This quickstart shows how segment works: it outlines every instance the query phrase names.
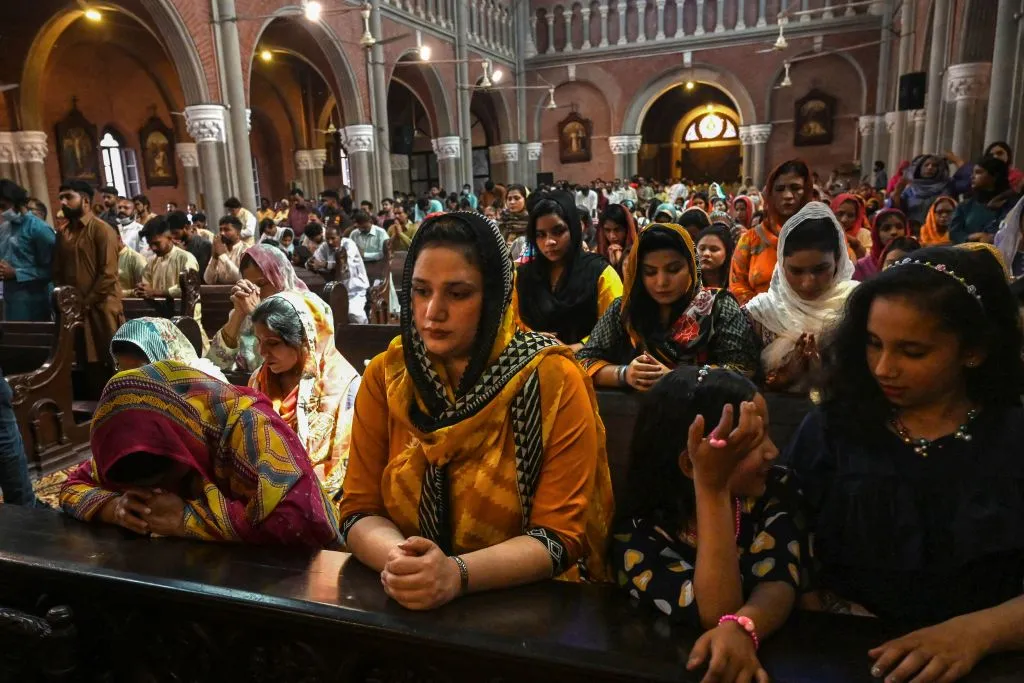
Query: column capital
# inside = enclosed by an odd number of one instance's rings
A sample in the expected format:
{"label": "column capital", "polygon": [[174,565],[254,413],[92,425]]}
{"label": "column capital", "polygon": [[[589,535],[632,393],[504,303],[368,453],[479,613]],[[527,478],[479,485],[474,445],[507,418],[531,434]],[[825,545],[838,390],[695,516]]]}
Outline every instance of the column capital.
{"label": "column capital", "polygon": [[873,135],[876,129],[878,120],[876,115],[871,114],[869,115],[863,115],[858,118],[858,130],[861,135]]}
{"label": "column capital", "polygon": [[888,133],[892,134],[895,127],[900,120],[903,112],[897,111],[893,112],[888,112],[884,114],[884,121]]}
{"label": "column capital", "polygon": [[327,160],[327,153],[326,149],[316,149],[312,150],[312,158],[315,164],[314,169],[322,169]]}
{"label": "column capital", "polygon": [[408,171],[410,167],[410,159],[408,155],[398,154],[390,154],[390,164],[392,171]]}
{"label": "column capital", "polygon": [[539,142],[531,142],[526,144],[527,158],[530,161],[536,161],[541,158],[543,150],[543,143]]}
{"label": "column capital", "polygon": [[459,136],[445,136],[431,140],[432,148],[439,161],[441,160],[461,158],[461,141]]}
{"label": "column capital", "polygon": [[924,123],[927,118],[927,114],[926,110],[922,108],[922,109],[913,110],[910,112],[911,120],[915,123]]}
{"label": "column capital", "polygon": [[295,163],[298,170],[303,171],[312,170],[316,168],[316,162],[313,155],[316,150],[295,150],[294,155]]}
{"label": "column capital", "polygon": [[488,147],[490,163],[500,163],[517,162],[519,158],[519,147],[518,143],[509,143]]}
{"label": "column capital", "polygon": [[945,94],[947,102],[983,99],[988,93],[991,80],[991,63],[985,62],[975,62],[949,65],[946,72],[946,85]]}
{"label": "column capital", "polygon": [[374,144],[375,130],[373,124],[354,124],[342,128],[340,132],[341,136],[341,143],[349,154],[359,153],[363,152],[370,153],[374,151]]}
{"label": "column capital", "polygon": [[637,134],[625,135],[609,136],[608,140],[610,149],[613,155],[619,155],[636,154],[639,150],[642,143],[642,136]]}
{"label": "column capital", "polygon": [[216,104],[200,104],[185,107],[186,128],[189,135],[198,143],[217,142],[221,143],[225,142],[226,130],[226,107]]}
{"label": "column capital", "polygon": [[198,153],[198,148],[196,143],[184,142],[179,142],[175,144],[175,152],[183,167],[188,168],[198,168],[199,164]]}
{"label": "column capital", "polygon": [[30,163],[40,163],[44,162],[48,152],[47,134],[42,131],[20,131],[12,133],[15,144],[16,142],[18,159]]}
{"label": "column capital", "polygon": [[6,131],[0,131],[0,164],[14,164],[17,160],[17,151],[13,135],[13,133]]}
{"label": "column capital", "polygon": [[772,132],[772,123],[766,123],[764,124],[753,124],[745,127],[748,131],[751,144],[763,144],[767,142]]}

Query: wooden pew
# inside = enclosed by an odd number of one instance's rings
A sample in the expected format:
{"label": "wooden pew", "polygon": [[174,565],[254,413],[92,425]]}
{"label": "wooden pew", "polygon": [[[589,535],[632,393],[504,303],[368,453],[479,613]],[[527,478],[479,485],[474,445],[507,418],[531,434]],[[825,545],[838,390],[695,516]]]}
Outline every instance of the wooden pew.
{"label": "wooden pew", "polygon": [[176,316],[172,321],[190,342],[198,357],[203,358],[203,348],[201,330],[199,325],[194,318],[185,316]]}
{"label": "wooden pew", "polygon": [[36,476],[42,476],[76,463],[88,456],[89,425],[75,423],[72,407],[72,369],[75,359],[75,336],[84,325],[80,293],[73,287],[60,287],[54,290],[53,297],[56,323],[37,323],[41,325],[51,325],[57,332],[50,337],[51,348],[48,358],[37,368],[29,372],[6,376],[13,392],[13,407],[23,439],[30,472]]}
{"label": "wooden pew", "polygon": [[386,349],[395,336],[400,336],[400,329],[398,325],[359,324],[350,324],[348,318],[348,310],[349,306],[347,290],[342,282],[335,281],[327,284],[325,288],[325,298],[332,309],[335,328],[335,346],[361,374],[367,362]]}
{"label": "wooden pew", "polygon": [[202,326],[211,340],[227,321],[230,313],[233,308],[233,304],[230,297],[233,285],[204,285],[200,286],[199,301],[202,307]]}
{"label": "wooden pew", "polygon": [[194,317],[196,304],[199,300],[200,292],[200,277],[198,271],[186,270],[179,274],[179,286],[181,290],[181,296],[177,298],[169,297],[158,299],[149,299],[134,297],[127,297],[122,299],[125,318],[129,320],[144,317],[158,317],[173,318],[177,316]]}
{"label": "wooden pew", "polygon": [[370,288],[367,295],[370,311],[369,316],[369,322],[375,324],[398,324],[400,316],[400,311],[390,311],[390,301],[393,282],[395,287],[400,288],[404,273],[407,251],[399,251],[391,255],[388,264],[388,268],[384,278],[381,283]]}
{"label": "wooden pew", "polygon": [[[34,676],[41,668],[54,666],[58,654],[70,655],[61,668],[64,681],[189,681],[195,683],[234,681],[328,683],[384,681],[466,683],[517,681],[572,683],[697,683],[705,671],[688,672],[684,666],[699,632],[692,627],[670,623],[653,610],[635,607],[619,588],[606,584],[572,584],[549,581],[507,590],[468,595],[434,611],[408,611],[386,597],[378,575],[345,553],[132,537],[117,528],[77,522],[55,512],[0,505],[0,604],[39,620],[55,608],[72,621],[74,646],[43,654],[28,638],[5,639],[0,659],[0,680],[56,680]],[[866,651],[906,631],[906,626],[873,619],[816,613],[800,613],[764,643],[757,655],[774,682],[849,683],[870,681]],[[1008,683],[1022,680],[1024,654],[986,657],[962,683]],[[30,677],[9,677],[10,671],[29,671]]]}

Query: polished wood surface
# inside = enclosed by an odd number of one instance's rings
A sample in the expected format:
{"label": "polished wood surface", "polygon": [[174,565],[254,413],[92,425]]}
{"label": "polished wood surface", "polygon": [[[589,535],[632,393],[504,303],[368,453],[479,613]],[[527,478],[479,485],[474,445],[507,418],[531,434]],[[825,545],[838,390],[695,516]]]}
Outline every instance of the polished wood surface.
{"label": "polished wood surface", "polygon": [[[698,633],[634,605],[614,586],[553,582],[465,597],[433,612],[408,612],[386,597],[375,574],[344,552],[311,552],[129,536],[118,529],[81,523],[55,512],[0,506],[0,604],[44,615],[56,605],[70,607],[94,666],[116,670],[128,666],[156,673],[154,680],[178,680],[400,681],[697,681],[682,666]],[[872,619],[802,613],[762,647],[762,661],[775,681],[828,683],[871,681],[867,650],[901,631]],[[971,683],[1006,683],[1023,680],[1024,656],[1003,656],[987,659],[967,681]],[[263,677],[251,678],[240,674],[254,666],[266,667]],[[116,643],[100,642],[107,636],[120,638]]]}

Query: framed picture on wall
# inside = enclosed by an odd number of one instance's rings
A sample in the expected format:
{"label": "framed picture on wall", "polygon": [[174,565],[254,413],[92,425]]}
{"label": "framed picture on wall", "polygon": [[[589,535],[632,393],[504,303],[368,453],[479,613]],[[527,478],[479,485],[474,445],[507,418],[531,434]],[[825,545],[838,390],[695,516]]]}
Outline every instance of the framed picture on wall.
{"label": "framed picture on wall", "polygon": [[146,183],[147,187],[164,186],[177,187],[178,183],[175,160],[175,146],[173,130],[164,124],[157,116],[153,114],[139,131]]}
{"label": "framed picture on wall", "polygon": [[55,132],[61,177],[67,180],[83,180],[95,186],[100,182],[99,167],[99,152],[96,126],[87,120],[77,108],[77,98],[72,98],[72,107],[67,116],[56,124]]}
{"label": "framed picture on wall", "polygon": [[341,132],[336,130],[325,135],[325,143],[326,159],[323,170],[324,175],[332,176],[341,175],[341,152],[342,148],[341,141]]}
{"label": "framed picture on wall", "polygon": [[577,112],[573,111],[558,124],[560,161],[562,164],[587,162],[591,161],[591,146],[592,124],[591,120],[583,118]]}
{"label": "framed picture on wall", "polygon": [[795,102],[794,131],[794,146],[808,146],[827,145],[832,143],[834,135],[834,117],[836,106],[836,99],[828,94],[814,88],[806,95]]}

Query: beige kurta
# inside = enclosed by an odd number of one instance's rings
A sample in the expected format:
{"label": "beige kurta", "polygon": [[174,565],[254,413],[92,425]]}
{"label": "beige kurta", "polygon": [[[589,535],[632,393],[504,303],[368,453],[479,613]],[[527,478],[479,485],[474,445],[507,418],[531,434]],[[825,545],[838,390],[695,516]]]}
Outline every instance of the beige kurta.
{"label": "beige kurta", "polygon": [[208,285],[217,285],[234,284],[242,278],[239,269],[242,256],[248,247],[243,241],[239,241],[226,253],[219,256],[212,256],[203,276],[204,283]]}
{"label": "beige kurta", "polygon": [[75,286],[82,295],[85,327],[85,345],[88,362],[109,362],[109,348],[111,339],[124,320],[118,276],[118,236],[109,224],[90,213],[81,221],[70,224],[58,236],[53,259],[54,286]]}
{"label": "beige kurta", "polygon": [[122,297],[133,297],[135,289],[142,283],[147,263],[146,259],[132,248],[125,246],[120,250],[118,259],[119,281]]}
{"label": "beige kurta", "polygon": [[[178,298],[182,297],[179,278],[181,272],[187,270],[199,271],[197,260],[192,254],[177,246],[173,246],[171,250],[165,256],[157,256],[146,266],[143,281],[158,292],[165,293],[167,297]],[[195,308],[194,317],[201,330],[204,355],[209,348],[209,340],[202,326],[201,311],[201,303],[197,303]]]}

